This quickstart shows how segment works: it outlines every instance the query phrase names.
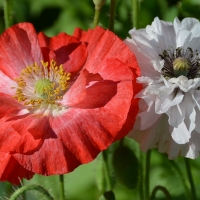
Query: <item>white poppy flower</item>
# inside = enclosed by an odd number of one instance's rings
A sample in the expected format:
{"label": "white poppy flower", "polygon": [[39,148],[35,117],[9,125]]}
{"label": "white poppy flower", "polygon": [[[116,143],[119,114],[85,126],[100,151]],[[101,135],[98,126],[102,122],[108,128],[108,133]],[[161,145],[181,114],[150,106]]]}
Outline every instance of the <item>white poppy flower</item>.
{"label": "white poppy flower", "polygon": [[136,56],[141,70],[141,76],[136,80],[143,85],[143,90],[135,96],[140,99],[139,105],[140,109],[133,130],[129,135],[140,143],[141,150],[146,151],[153,148],[158,148],[159,152],[164,152],[168,154],[169,159],[173,159],[179,156],[185,156],[193,159],[199,156],[200,148],[200,23],[197,19],[191,18],[184,18],[181,23],[176,17],[173,23],[163,21],[155,18],[152,24],[144,29],[137,30],[133,29],[129,32],[132,38],[127,38],[125,42]]}

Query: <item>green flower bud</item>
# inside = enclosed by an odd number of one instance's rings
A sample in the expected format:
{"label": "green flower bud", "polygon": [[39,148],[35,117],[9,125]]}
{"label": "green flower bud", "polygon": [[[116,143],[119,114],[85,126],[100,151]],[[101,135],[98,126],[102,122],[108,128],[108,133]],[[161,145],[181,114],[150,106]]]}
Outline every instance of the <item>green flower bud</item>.
{"label": "green flower bud", "polygon": [[106,0],[93,0],[93,1],[95,5],[95,10],[100,10],[104,4]]}

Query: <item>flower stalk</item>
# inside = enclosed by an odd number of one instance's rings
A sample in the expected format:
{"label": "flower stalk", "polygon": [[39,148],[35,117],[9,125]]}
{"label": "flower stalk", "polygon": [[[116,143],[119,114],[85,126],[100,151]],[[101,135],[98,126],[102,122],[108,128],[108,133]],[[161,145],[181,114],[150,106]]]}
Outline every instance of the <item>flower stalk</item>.
{"label": "flower stalk", "polygon": [[179,177],[182,182],[184,189],[184,190],[186,194],[186,199],[189,199],[190,193],[189,189],[186,183],[186,181],[182,172],[179,167],[174,160],[168,160],[172,166],[173,166],[177,173]]}
{"label": "flower stalk", "polygon": [[109,30],[112,31],[114,30],[114,26],[115,16],[116,0],[111,0],[110,6],[110,10],[109,25]]}
{"label": "flower stalk", "polygon": [[95,13],[93,23],[93,28],[94,28],[98,25],[100,16],[100,10],[96,10],[95,8]]}
{"label": "flower stalk", "polygon": [[149,200],[150,199],[149,188],[149,182],[150,170],[150,166],[151,154],[151,150],[148,150],[146,156],[146,167],[145,182],[145,194],[146,198],[144,199]]}
{"label": "flower stalk", "polygon": [[95,13],[93,23],[93,28],[94,28],[98,25],[100,17],[101,8],[102,8],[106,0],[93,0],[93,1],[95,5]]}
{"label": "flower stalk", "polygon": [[133,28],[134,26],[137,30],[138,26],[138,0],[132,0],[133,10],[132,8],[133,12],[132,18]]}
{"label": "flower stalk", "polygon": [[60,176],[59,174],[60,188],[60,200],[64,200],[65,199],[64,196],[65,198],[64,191],[64,176],[62,173]]}
{"label": "flower stalk", "polygon": [[9,200],[17,200],[19,196],[29,190],[35,190],[43,194],[44,196],[44,198],[45,196],[47,200],[54,200],[53,197],[49,194],[47,190],[46,190],[42,187],[38,185],[32,184],[31,185],[27,185],[20,188],[13,193]]}
{"label": "flower stalk", "polygon": [[184,158],[185,162],[185,163],[187,174],[189,181],[191,189],[191,196],[193,200],[197,200],[196,191],[193,178],[192,176],[190,162],[188,158]]}
{"label": "flower stalk", "polygon": [[9,26],[9,22],[8,9],[8,0],[4,0],[4,18],[5,24],[5,28],[8,28]]}
{"label": "flower stalk", "polygon": [[161,186],[157,186],[153,189],[152,194],[150,200],[154,200],[157,192],[158,191],[160,190],[161,191],[165,194],[166,200],[172,200],[171,196],[167,189],[165,187]]}
{"label": "flower stalk", "polygon": [[105,168],[105,175],[106,185],[106,189],[107,191],[111,191],[112,189],[112,187],[109,175],[109,169],[107,159],[107,152],[105,151],[102,152],[103,158],[103,160]]}
{"label": "flower stalk", "polygon": [[139,192],[140,200],[144,200],[144,188],[143,184],[144,178],[144,167],[145,161],[144,157],[143,152],[139,150],[140,165],[139,170],[140,168],[140,175],[139,188]]}

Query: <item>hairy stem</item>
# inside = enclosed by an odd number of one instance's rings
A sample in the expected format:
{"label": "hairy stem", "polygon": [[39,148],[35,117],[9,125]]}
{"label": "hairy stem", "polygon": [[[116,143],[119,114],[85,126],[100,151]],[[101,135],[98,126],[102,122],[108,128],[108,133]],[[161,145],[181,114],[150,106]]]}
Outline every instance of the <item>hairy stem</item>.
{"label": "hairy stem", "polygon": [[140,177],[139,186],[139,192],[140,200],[144,200],[144,185],[143,187],[144,183],[143,185],[144,181],[144,156],[142,151],[140,149],[139,154],[140,162],[140,166],[139,170],[140,168],[140,172],[139,177]]}
{"label": "hairy stem", "polygon": [[110,10],[109,23],[109,30],[112,31],[114,30],[114,26],[115,16],[116,0],[111,0],[110,6]]}
{"label": "hairy stem", "polygon": [[137,30],[138,26],[138,0],[132,0],[133,4],[132,2],[133,6],[132,12],[133,10],[132,18],[133,28],[134,26]]}
{"label": "hairy stem", "polygon": [[191,189],[191,194],[192,200],[197,200],[196,191],[192,175],[191,171],[190,162],[188,158],[184,158],[185,162],[185,163],[187,174],[189,181]]}
{"label": "hairy stem", "polygon": [[98,25],[100,16],[100,11],[102,10],[96,10],[95,8],[95,13],[93,23],[93,28],[94,28]]}
{"label": "hairy stem", "polygon": [[150,199],[149,190],[149,183],[150,169],[150,164],[151,154],[151,150],[148,150],[146,156],[146,168],[145,183],[145,196],[146,196],[145,200],[149,200]]}
{"label": "hairy stem", "polygon": [[25,192],[26,191],[31,190],[35,190],[43,194],[44,196],[44,198],[45,196],[47,200],[54,200],[52,196],[49,194],[47,190],[46,190],[42,187],[38,185],[32,184],[31,185],[27,185],[20,188],[14,192],[11,196],[9,200],[17,200],[19,196]]}
{"label": "hairy stem", "polygon": [[165,187],[161,186],[157,186],[153,189],[152,194],[150,200],[154,200],[157,192],[158,191],[160,190],[161,191],[165,194],[166,200],[172,200],[171,196],[167,189]]}
{"label": "hairy stem", "polygon": [[60,200],[64,200],[65,199],[64,196],[65,198],[64,191],[64,175],[60,174],[62,175],[59,175],[60,187]]}
{"label": "hairy stem", "polygon": [[186,199],[189,199],[190,193],[189,189],[187,185],[183,174],[179,167],[174,160],[168,160],[172,166],[173,166],[180,178],[182,182],[184,189],[184,190],[186,194]]}
{"label": "hairy stem", "polygon": [[105,169],[105,176],[106,184],[107,188],[106,186],[107,190],[107,191],[111,191],[112,189],[111,181],[110,180],[109,171],[107,159],[107,154],[106,153],[108,152],[104,151],[102,152],[103,158]]}
{"label": "hairy stem", "polygon": [[5,24],[5,28],[8,28],[10,26],[9,23],[9,16],[8,12],[9,14],[8,9],[8,0],[4,0],[4,18]]}

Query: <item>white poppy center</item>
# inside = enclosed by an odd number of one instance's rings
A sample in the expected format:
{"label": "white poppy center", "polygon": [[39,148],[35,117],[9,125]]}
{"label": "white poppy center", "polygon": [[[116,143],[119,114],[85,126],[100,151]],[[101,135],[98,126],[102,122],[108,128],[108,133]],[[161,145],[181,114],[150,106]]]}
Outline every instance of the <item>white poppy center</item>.
{"label": "white poppy center", "polygon": [[188,59],[183,57],[180,57],[176,58],[173,62],[174,75],[177,77],[178,77],[182,75],[187,76],[188,73],[191,66],[190,67],[190,63]]}
{"label": "white poppy center", "polygon": [[173,52],[169,50],[164,50],[162,54],[158,55],[164,60],[164,65],[162,69],[162,75],[168,80],[172,78],[176,78],[180,76],[185,76],[189,79],[199,78],[200,76],[200,57],[197,51],[193,52],[193,50],[192,49],[188,47],[186,50],[180,47],[173,51]]}

